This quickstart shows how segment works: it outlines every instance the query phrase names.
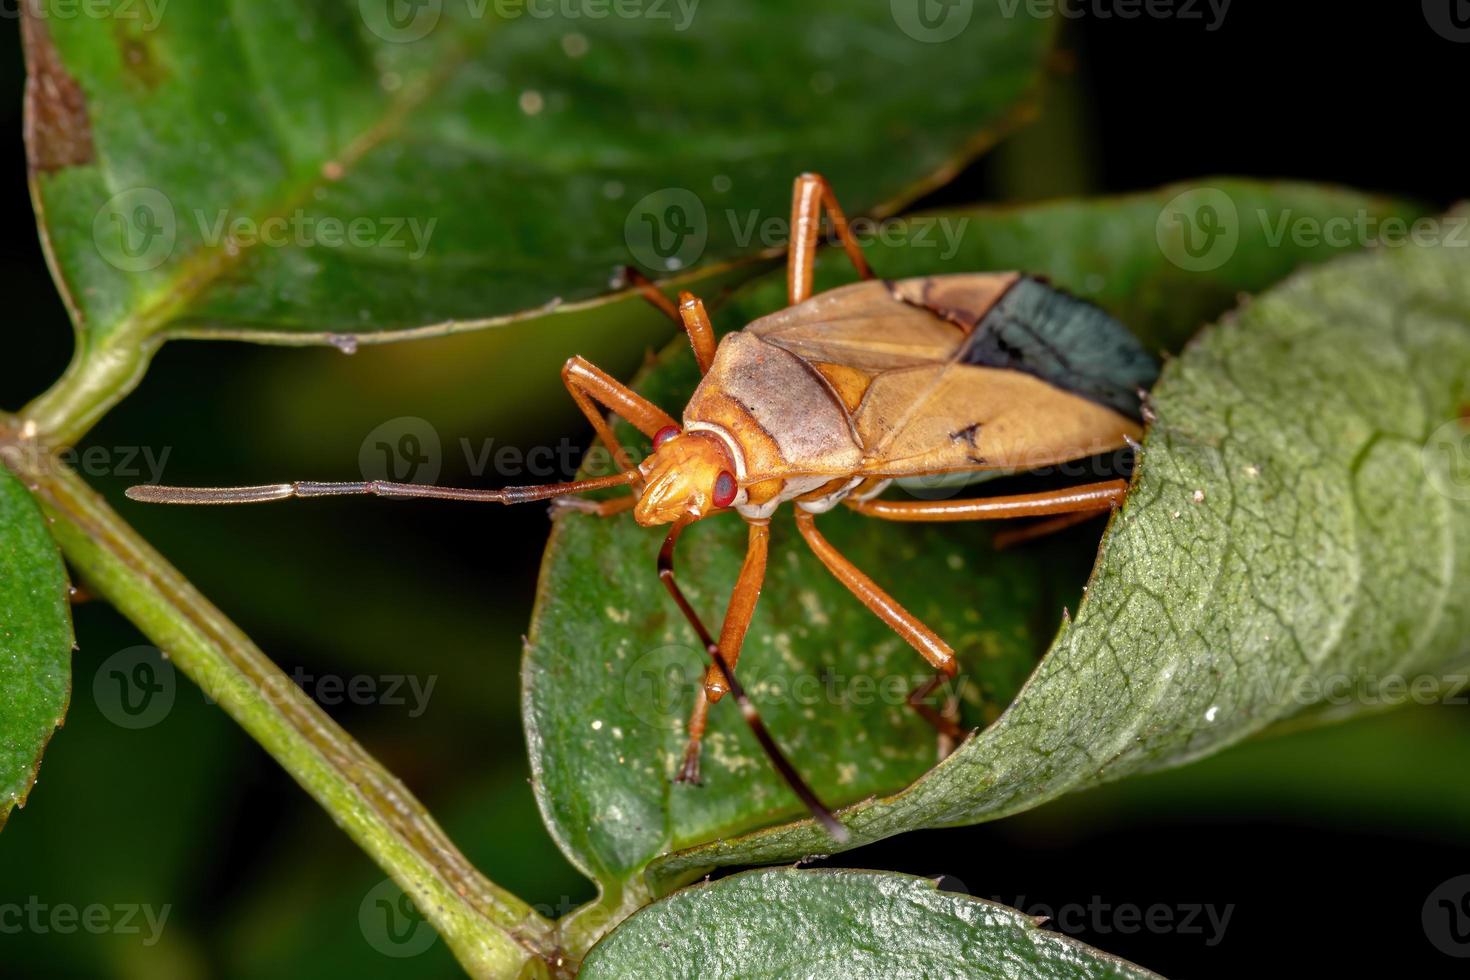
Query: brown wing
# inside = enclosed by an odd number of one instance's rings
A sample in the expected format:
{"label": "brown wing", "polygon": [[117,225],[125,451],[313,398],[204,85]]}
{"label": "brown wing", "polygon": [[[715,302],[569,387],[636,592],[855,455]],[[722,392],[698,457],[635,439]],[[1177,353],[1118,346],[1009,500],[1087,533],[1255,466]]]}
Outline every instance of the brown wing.
{"label": "brown wing", "polygon": [[885,372],[874,378],[852,420],[866,453],[862,474],[887,477],[985,469],[1028,470],[1110,451],[1142,433],[1136,423],[1115,411],[1017,370],[947,363]]}
{"label": "brown wing", "polygon": [[848,411],[864,457],[861,473],[879,477],[966,470],[1035,468],[1115,449],[1140,433],[1137,424],[1117,412],[1025,372],[958,362],[963,346],[977,322],[1019,278],[1015,273],[931,277],[893,282],[870,281],[836,289],[752,323],[746,331],[799,357],[824,378]]}

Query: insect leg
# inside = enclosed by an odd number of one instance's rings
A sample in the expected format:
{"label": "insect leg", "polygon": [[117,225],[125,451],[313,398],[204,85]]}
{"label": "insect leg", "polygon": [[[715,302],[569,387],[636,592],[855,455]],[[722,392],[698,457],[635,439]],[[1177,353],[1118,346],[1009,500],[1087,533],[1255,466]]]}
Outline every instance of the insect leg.
{"label": "insect leg", "polygon": [[935,677],[913,689],[906,702],[926,721],[947,738],[960,739],[964,733],[955,722],[934,709],[926,700],[934,689],[957,674],[958,665],[952,648],[928,627],[884,592],[866,575],[835,549],[816,529],[814,515],[798,507],[796,513],[797,525],[808,545],[833,575],[865,605],[920,653],[936,670]]}
{"label": "insect leg", "polygon": [[958,665],[952,648],[928,627],[884,592],[867,576],[834,548],[816,529],[813,514],[798,507],[796,514],[798,528],[813,551],[834,576],[872,611],[920,653],[936,670],[934,677],[915,688],[908,696],[907,703],[944,737],[956,740],[964,737],[964,732],[958,725],[928,704],[928,698],[940,684],[956,676]]}
{"label": "insect leg", "polygon": [[882,500],[848,501],[846,505],[858,513],[887,520],[906,522],[935,522],[1042,517],[1050,518],[1026,527],[997,534],[994,543],[1001,548],[1060,530],[1117,508],[1127,496],[1128,484],[1123,480],[1113,480],[1058,490],[1030,494],[943,501],[890,501]]}
{"label": "insect leg", "polygon": [[[746,556],[729,601],[720,634],[718,645],[726,665],[733,672],[738,662],[761,589],[766,569],[769,538],[769,520],[750,520]],[[689,738],[678,781],[699,783],[699,765],[703,732],[709,705],[721,699],[729,690],[719,666],[712,663],[707,670],[704,682],[691,715],[688,728]]]}
{"label": "insect leg", "polygon": [[669,317],[677,325],[682,325],[680,314],[674,303],[665,296],[649,278],[632,265],[625,265],[615,274],[612,284],[614,289],[630,286],[636,289],[649,303]]}
{"label": "insect leg", "polygon": [[1028,541],[1035,540],[1053,534],[1112,512],[1110,508],[1104,509],[1080,511],[1033,522],[1023,527],[1007,529],[996,533],[992,539],[993,546],[998,550],[1005,550]]}
{"label": "insect leg", "polygon": [[957,672],[957,662],[952,648],[928,627],[906,610],[839,552],[817,531],[813,513],[797,507],[796,512],[797,526],[807,544],[833,575],[865,605],[904,639],[932,665],[946,677],[953,677]]}
{"label": "insect leg", "polygon": [[679,536],[692,518],[687,517],[674,523],[659,553],[658,562],[659,577],[697,635],[741,710],[742,715],[770,761],[814,817],[837,842],[846,842],[849,838],[848,832],[810,788],[780,750],[715,642],[678,585],[674,575],[673,556]]}
{"label": "insect leg", "polygon": [[800,303],[811,296],[813,287],[814,263],[819,238],[821,210],[825,207],[837,236],[862,279],[872,279],[873,274],[828,181],[817,173],[803,173],[794,181],[791,227],[791,239],[788,254],[788,294],[790,305]]}
{"label": "insect leg", "polygon": [[680,293],[679,311],[682,324],[688,335],[702,375],[708,372],[714,358],[716,343],[712,324],[702,301],[689,292],[685,291]]}
{"label": "insect leg", "polygon": [[905,703],[942,735],[952,740],[962,740],[965,733],[956,722],[928,703],[928,699],[938,687],[951,678],[944,671],[938,671],[928,680],[915,687],[907,696]]}
{"label": "insect leg", "polygon": [[553,517],[562,512],[574,512],[591,514],[598,517],[611,517],[631,509],[636,505],[638,498],[633,495],[627,495],[598,500],[576,497],[559,497],[552,500],[550,510]]}
{"label": "insect leg", "polygon": [[707,372],[712,361],[716,345],[712,325],[701,301],[685,290],[680,293],[678,307],[662,293],[650,279],[632,265],[622,267],[614,281],[614,287],[629,285],[635,287],[648,302],[664,313],[678,326],[685,330],[688,335],[702,374]]}
{"label": "insect leg", "polygon": [[[1111,511],[1122,504],[1128,489],[1127,481],[1115,480],[1060,490],[1031,494],[944,501],[888,501],[882,500],[848,501],[847,506],[859,513],[883,519],[904,522],[935,522],[1033,517],[1047,517],[1028,527],[995,535],[995,545],[1002,547],[1063,529],[1084,520]],[[943,674],[936,674],[934,678],[916,688],[908,697],[908,704],[944,735],[954,738],[959,726],[925,702],[944,678]]]}
{"label": "insect leg", "polygon": [[676,425],[675,421],[660,409],[580,356],[574,356],[564,364],[561,377],[573,399],[594,427],[601,442],[611,453],[620,470],[631,470],[634,466],[597,405],[602,405],[624,418],[647,436],[652,437],[661,429]]}

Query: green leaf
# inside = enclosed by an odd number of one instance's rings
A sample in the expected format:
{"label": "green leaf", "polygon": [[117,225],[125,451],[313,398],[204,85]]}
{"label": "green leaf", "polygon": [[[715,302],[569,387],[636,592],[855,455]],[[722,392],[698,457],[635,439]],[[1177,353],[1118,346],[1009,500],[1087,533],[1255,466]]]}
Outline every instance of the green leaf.
{"label": "green leaf", "polygon": [[[682,729],[705,659],[656,578],[654,560],[661,536],[621,519],[568,515],[558,521],[549,545],[524,668],[525,716],[536,790],[550,829],[570,858],[604,888],[604,908],[636,906],[644,887],[639,872],[658,854],[800,816],[802,808],[767,764],[733,708],[713,709],[701,788],[670,784],[683,744]],[[855,601],[805,549],[785,515],[774,521],[770,568],[740,669],[771,730],[827,801],[841,804],[898,791],[935,764],[934,733],[902,704],[904,693],[927,673],[911,649]],[[1242,233],[1235,254],[1212,272],[1186,272],[1166,260],[1155,239],[1159,215],[1183,187],[1151,194],[1017,209],[981,209],[933,217],[966,221],[958,249],[944,250],[914,221],[907,244],[869,248],[875,270],[885,276],[1008,267],[1006,259],[1098,301],[1152,339],[1188,334],[1174,317],[1206,319],[1226,309],[1238,292],[1262,289],[1323,249],[1270,248],[1263,235]],[[994,722],[1037,664],[1088,573],[1097,531],[1089,528],[1031,547],[995,554],[984,525],[879,525],[843,511],[822,518],[823,533],[957,648],[967,682],[962,690],[964,718],[976,727]],[[742,558],[744,533],[737,519],[721,517],[692,526],[680,554],[680,576],[704,617],[718,620]],[[1218,180],[1241,214],[1325,218],[1362,212],[1412,214],[1414,209],[1344,192]],[[679,339],[638,387],[671,412],[684,403],[698,378],[687,344]],[[784,274],[746,289],[720,319],[735,327],[785,302]],[[824,257],[818,279],[827,287],[852,275],[840,252]],[[831,842],[807,838],[805,854],[828,850]]]}
{"label": "green leaf", "polygon": [[[1005,715],[904,793],[860,804],[842,815],[857,844],[915,828],[977,822],[1024,810],[1068,791],[1208,755],[1276,723],[1381,710],[1385,685],[1427,693],[1458,685],[1470,651],[1470,607],[1460,601],[1470,583],[1470,253],[1454,244],[1466,225],[1461,214],[1428,235],[1440,245],[1379,250],[1299,274],[1205,332],[1168,368],[1153,393],[1157,421],[1147,434],[1134,488],[1105,538],[1085,601]],[[794,825],[694,849],[662,861],[650,874],[677,879],[707,866],[782,860],[827,846],[820,829]]]}
{"label": "green leaf", "polygon": [[634,915],[592,950],[578,975],[586,980],[608,977],[712,977],[890,978],[896,976],[1010,978],[1019,976],[1065,980],[1088,978],[1150,978],[1158,975],[1044,928],[1036,920],[1006,906],[940,890],[931,879],[868,871],[804,871],[784,869],[750,872],[684,889]]}
{"label": "green leaf", "polygon": [[0,828],[15,805],[23,806],[36,777],[43,752],[54,730],[62,724],[70,697],[70,667],[73,642],[67,578],[58,549],[48,533],[42,515],[21,483],[0,463]]}
{"label": "green leaf", "polygon": [[959,40],[931,44],[906,34],[886,4],[854,5],[840,1],[635,4],[634,16],[545,16],[551,5],[329,0],[282,3],[149,5],[114,1],[111,16],[26,18],[31,160],[46,242],[85,346],[122,334],[117,347],[132,352],[162,334],[338,344],[468,328],[605,294],[611,270],[633,259],[662,275],[753,254],[786,241],[761,225],[788,216],[791,179],[806,168],[825,171],[854,212],[889,211],[939,180],[1018,121],[1018,104],[1035,87],[1052,29],[1046,19],[1004,16],[999,4],[981,4]]}

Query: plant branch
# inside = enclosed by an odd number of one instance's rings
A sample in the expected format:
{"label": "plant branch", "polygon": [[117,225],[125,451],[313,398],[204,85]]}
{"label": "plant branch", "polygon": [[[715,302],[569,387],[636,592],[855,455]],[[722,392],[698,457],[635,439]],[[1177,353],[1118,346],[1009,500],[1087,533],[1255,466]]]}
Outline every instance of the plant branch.
{"label": "plant branch", "polygon": [[95,341],[79,332],[73,359],[60,379],[22,411],[29,435],[42,432],[53,445],[73,445],[109,410],[135,388],[143,376],[160,341],[136,327],[128,327]]}
{"label": "plant branch", "polygon": [[470,974],[477,977],[545,976],[559,959],[554,924],[516,897],[482,877],[448,839],[419,801],[301,691],[276,665],[76,475],[33,441],[15,438],[0,425],[0,458],[27,484],[43,508],[66,557],[94,591],[107,599],[168,655],[173,663],[260,743],[414,901]]}

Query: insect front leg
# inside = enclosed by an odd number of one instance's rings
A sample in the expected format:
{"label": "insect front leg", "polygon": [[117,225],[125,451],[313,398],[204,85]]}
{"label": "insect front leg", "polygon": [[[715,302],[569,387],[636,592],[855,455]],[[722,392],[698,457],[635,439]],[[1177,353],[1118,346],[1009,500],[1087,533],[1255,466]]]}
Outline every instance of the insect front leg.
{"label": "insect front leg", "polygon": [[[766,570],[769,538],[769,520],[748,520],[749,531],[746,556],[727,607],[718,642],[719,649],[728,667],[733,671],[738,661],[760,594]],[[682,766],[677,780],[681,782],[698,783],[701,750],[709,706],[723,697],[729,690],[722,672],[712,664],[707,671],[689,720],[687,744]]]}
{"label": "insect front leg", "polygon": [[712,323],[701,300],[686,291],[680,293],[679,313],[681,322],[688,335],[702,376],[708,372],[713,362],[716,348],[716,342]]}
{"label": "insect front leg", "polygon": [[613,378],[582,357],[574,356],[564,364],[561,377],[573,399],[593,426],[599,439],[610,452],[618,468],[625,471],[633,469],[633,465],[598,406],[604,406],[619,415],[651,439],[662,429],[676,426],[675,421],[655,405]]}
{"label": "insect front leg", "polygon": [[816,529],[814,514],[799,507],[796,512],[796,524],[807,544],[832,574],[864,604],[907,642],[936,669],[936,676],[918,687],[908,696],[908,704],[943,735],[955,739],[963,737],[963,732],[954,721],[944,716],[927,703],[927,698],[940,684],[955,677],[958,670],[958,663],[952,648],[920,620],[916,618],[831,545]]}
{"label": "insect front leg", "polygon": [[614,289],[630,286],[637,290],[644,299],[667,316],[677,325],[683,324],[678,309],[657,287],[653,282],[633,265],[624,265],[614,276],[612,285]]}
{"label": "insect front leg", "polygon": [[815,258],[819,242],[821,211],[825,207],[838,238],[862,279],[872,279],[873,274],[829,183],[821,174],[803,173],[794,181],[791,226],[791,237],[788,254],[788,299],[792,306],[812,296]]}
{"label": "insect front leg", "polygon": [[637,495],[624,495],[601,500],[594,500],[576,497],[562,497],[554,499],[551,505],[553,516],[558,512],[567,511],[589,514],[599,517],[611,517],[631,509],[636,505],[638,499]]}
{"label": "insect front leg", "polygon": [[675,324],[686,331],[702,374],[707,373],[713,360],[716,344],[712,324],[702,302],[687,290],[680,293],[678,307],[667,298],[648,277],[631,265],[622,268],[614,285],[622,284],[634,286],[649,303],[669,317]]}

